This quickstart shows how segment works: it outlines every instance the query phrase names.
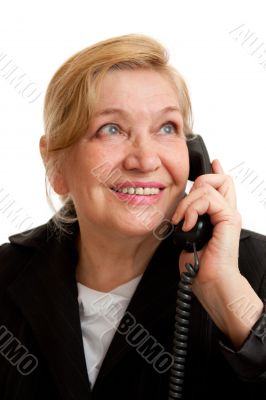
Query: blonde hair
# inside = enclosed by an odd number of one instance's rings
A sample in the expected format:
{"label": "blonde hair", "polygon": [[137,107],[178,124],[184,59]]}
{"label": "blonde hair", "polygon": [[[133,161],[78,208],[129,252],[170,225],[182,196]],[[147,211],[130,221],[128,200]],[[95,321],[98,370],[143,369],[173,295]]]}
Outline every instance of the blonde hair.
{"label": "blonde hair", "polygon": [[[192,132],[192,114],[190,98],[186,84],[179,72],[168,63],[169,58],[166,49],[156,40],[148,36],[140,34],[128,34],[101,41],[76,53],[71,57],[56,71],[49,84],[46,92],[44,104],[44,125],[47,144],[46,157],[49,161],[46,166],[46,192],[49,203],[54,208],[49,194],[47,190],[47,185],[55,167],[65,149],[78,141],[85,132],[94,113],[102,82],[105,76],[109,71],[131,69],[152,69],[164,74],[169,78],[177,91],[184,125],[184,134],[186,135]],[[53,220],[58,227],[64,230],[64,225],[73,222],[77,219],[73,202],[69,195],[62,195],[59,197],[64,206],[54,214]]]}

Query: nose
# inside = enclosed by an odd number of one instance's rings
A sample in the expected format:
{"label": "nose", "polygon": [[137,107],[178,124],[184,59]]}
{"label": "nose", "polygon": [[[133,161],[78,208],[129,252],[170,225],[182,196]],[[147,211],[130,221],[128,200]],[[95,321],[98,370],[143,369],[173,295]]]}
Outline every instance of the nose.
{"label": "nose", "polygon": [[146,138],[142,137],[136,139],[130,143],[129,148],[124,159],[124,168],[128,170],[137,170],[143,172],[149,172],[154,171],[161,166],[161,161],[160,157],[158,153],[158,149],[155,144],[151,142],[152,141]]}

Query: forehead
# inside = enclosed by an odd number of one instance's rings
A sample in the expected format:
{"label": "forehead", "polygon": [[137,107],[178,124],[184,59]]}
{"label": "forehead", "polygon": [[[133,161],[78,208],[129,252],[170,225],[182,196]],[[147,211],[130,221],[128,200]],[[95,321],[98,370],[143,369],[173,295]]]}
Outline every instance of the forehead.
{"label": "forehead", "polygon": [[123,107],[141,108],[148,111],[149,110],[161,108],[164,106],[174,105],[179,106],[177,91],[173,84],[167,76],[153,70],[146,70],[138,69],[136,70],[128,70],[112,71],[107,73],[102,82],[99,94],[98,103],[95,111],[97,114],[106,107],[114,106]]}

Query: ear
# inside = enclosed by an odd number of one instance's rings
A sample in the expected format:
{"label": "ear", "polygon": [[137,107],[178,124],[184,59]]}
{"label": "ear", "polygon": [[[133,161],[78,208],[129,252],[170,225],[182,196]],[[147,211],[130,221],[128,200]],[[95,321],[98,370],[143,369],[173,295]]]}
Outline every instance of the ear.
{"label": "ear", "polygon": [[59,159],[51,156],[48,151],[48,144],[47,139],[44,134],[40,139],[39,146],[40,152],[46,171],[49,181],[55,192],[59,195],[65,195],[69,193],[67,185],[65,181],[61,163],[60,164]]}
{"label": "ear", "polygon": [[48,149],[47,143],[47,140],[44,134],[40,139],[39,144],[40,153],[44,164],[46,168],[47,159]]}

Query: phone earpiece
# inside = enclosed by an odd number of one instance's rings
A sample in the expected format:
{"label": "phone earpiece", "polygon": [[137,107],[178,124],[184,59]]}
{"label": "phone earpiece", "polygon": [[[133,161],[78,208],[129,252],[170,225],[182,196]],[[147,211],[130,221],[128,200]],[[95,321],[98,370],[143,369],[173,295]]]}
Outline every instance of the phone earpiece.
{"label": "phone earpiece", "polygon": [[[175,227],[173,234],[173,241],[178,246],[189,252],[193,252],[193,243],[195,244],[196,250],[200,250],[212,236],[213,228],[208,214],[206,214],[198,217],[198,220],[192,230],[188,231],[182,231],[182,227],[184,220],[180,221]],[[189,134],[191,135],[187,135],[187,143],[189,154],[189,161],[190,165],[189,180],[193,181],[200,175],[212,173],[212,167],[206,146],[201,136],[199,135]]]}

